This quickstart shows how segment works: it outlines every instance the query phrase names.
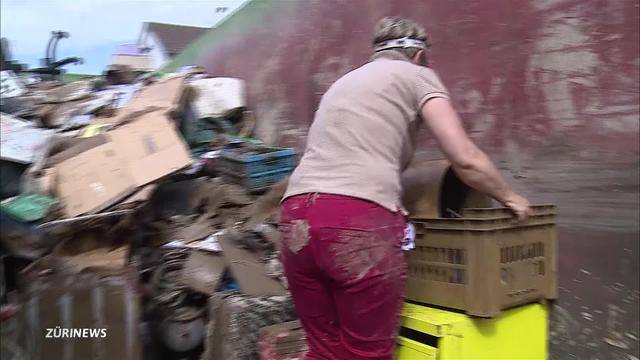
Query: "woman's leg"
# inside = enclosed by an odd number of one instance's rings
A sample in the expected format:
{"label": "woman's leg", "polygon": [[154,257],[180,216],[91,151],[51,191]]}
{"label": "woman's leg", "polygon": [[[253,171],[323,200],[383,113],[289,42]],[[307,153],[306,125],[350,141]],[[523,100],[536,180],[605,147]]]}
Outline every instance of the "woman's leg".
{"label": "woman's leg", "polygon": [[281,218],[283,239],[281,251],[286,274],[299,317],[305,329],[310,349],[307,359],[335,359],[344,360],[367,359],[392,359],[399,324],[399,314],[403,301],[407,270],[401,246],[405,223],[404,217],[368,201],[345,196],[319,194],[298,196],[286,200],[282,206]]}
{"label": "woman's leg", "polygon": [[331,288],[340,327],[339,333],[340,341],[345,352],[343,359],[392,359],[399,326],[399,313],[404,300],[404,291],[407,275],[407,267],[401,248],[401,243],[406,223],[403,216],[366,201],[352,198],[328,200],[319,201],[317,211],[332,214],[324,217],[324,222],[316,221],[316,260],[327,275],[332,279]]}
{"label": "woman's leg", "polygon": [[346,359],[340,340],[337,314],[330,286],[330,279],[325,276],[315,261],[313,245],[314,241],[307,217],[307,210],[311,204],[307,195],[290,198],[283,203],[281,211],[281,223],[282,243],[281,256],[290,291],[294,301],[297,314],[305,331],[309,348],[306,359],[334,359],[339,360]]}

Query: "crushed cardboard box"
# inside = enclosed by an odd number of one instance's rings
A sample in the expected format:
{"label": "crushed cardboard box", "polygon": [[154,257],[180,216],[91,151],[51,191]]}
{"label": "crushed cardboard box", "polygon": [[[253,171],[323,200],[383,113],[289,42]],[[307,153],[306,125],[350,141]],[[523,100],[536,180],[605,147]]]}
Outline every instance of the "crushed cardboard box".
{"label": "crushed cardboard box", "polygon": [[135,182],[126,165],[126,160],[111,142],[88,150],[76,156],[62,162],[56,166],[57,180],[56,184],[58,197],[62,200],[64,211],[66,217],[73,217],[88,213],[102,210],[131,194],[135,189]]}
{"label": "crushed cardboard box", "polygon": [[67,153],[73,153],[84,150],[78,154],[60,162],[55,166],[57,177],[56,186],[58,195],[63,201],[66,216],[71,217],[102,210],[118,202],[131,194],[137,189],[177,171],[189,165],[191,161],[184,143],[161,111],[152,111],[126,124],[100,135],[80,140],[77,145],[67,149]]}
{"label": "crushed cardboard box", "polygon": [[134,95],[130,103],[115,116],[110,118],[104,118],[96,120],[94,124],[105,124],[117,126],[127,122],[133,117],[150,109],[161,110],[167,115],[174,111],[177,106],[179,99],[179,95],[184,84],[185,76],[174,76],[159,81],[143,88]]}
{"label": "crushed cardboard box", "polygon": [[109,131],[105,134],[126,159],[126,163],[130,173],[135,180],[135,186],[142,186],[191,165],[191,160],[187,148],[180,136],[176,132],[173,126],[161,111],[152,111],[131,122]]}

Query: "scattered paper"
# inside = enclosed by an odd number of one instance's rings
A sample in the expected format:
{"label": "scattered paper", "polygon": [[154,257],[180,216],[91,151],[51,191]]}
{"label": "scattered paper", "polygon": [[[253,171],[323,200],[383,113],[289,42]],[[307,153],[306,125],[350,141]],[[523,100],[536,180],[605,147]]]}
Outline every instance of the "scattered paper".
{"label": "scattered paper", "polygon": [[186,248],[205,251],[212,252],[221,252],[222,250],[218,241],[218,236],[224,233],[222,230],[213,234],[202,240],[186,243],[181,240],[174,240],[168,243],[163,245],[163,247],[168,248],[174,248],[178,249],[182,248]]}

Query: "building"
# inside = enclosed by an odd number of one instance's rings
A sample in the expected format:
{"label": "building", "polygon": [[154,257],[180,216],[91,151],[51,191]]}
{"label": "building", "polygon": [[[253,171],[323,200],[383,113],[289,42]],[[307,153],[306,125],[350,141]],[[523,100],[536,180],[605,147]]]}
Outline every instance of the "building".
{"label": "building", "polygon": [[206,32],[210,28],[152,22],[145,22],[138,38],[137,43],[119,45],[114,52],[112,58],[112,65],[127,65],[138,71],[146,71],[158,69],[186,48],[188,44]]}
{"label": "building", "polygon": [[112,56],[111,65],[126,65],[137,71],[148,71],[153,70],[151,62],[151,58],[148,53],[147,49],[139,47],[138,44],[125,44],[117,46]]}
{"label": "building", "polygon": [[183,51],[187,45],[206,32],[210,28],[150,22],[145,22],[138,39],[138,47],[147,50],[151,61],[151,66],[155,69],[159,68],[176,55]]}

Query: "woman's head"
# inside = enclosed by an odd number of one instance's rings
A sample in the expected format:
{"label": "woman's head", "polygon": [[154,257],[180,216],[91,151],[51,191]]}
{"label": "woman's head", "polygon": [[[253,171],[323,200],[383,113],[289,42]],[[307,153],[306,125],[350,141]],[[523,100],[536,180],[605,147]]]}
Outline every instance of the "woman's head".
{"label": "woman's head", "polygon": [[424,55],[424,50],[430,46],[425,28],[410,20],[397,17],[385,17],[378,22],[375,27],[373,41],[374,48],[378,51],[390,49],[400,52],[412,60],[417,63],[425,62]]}

